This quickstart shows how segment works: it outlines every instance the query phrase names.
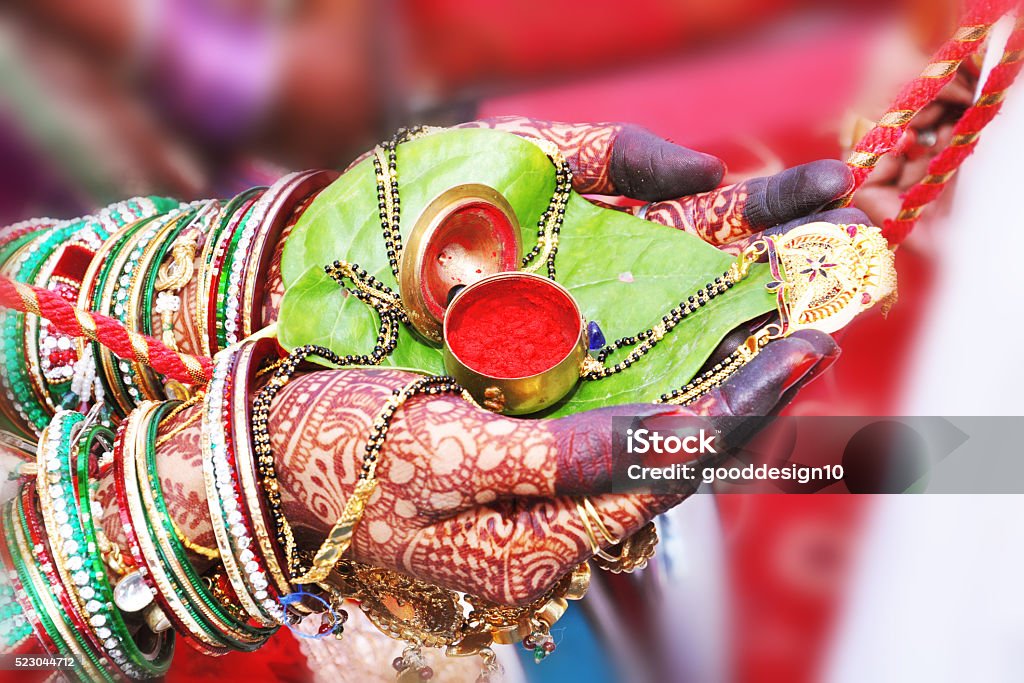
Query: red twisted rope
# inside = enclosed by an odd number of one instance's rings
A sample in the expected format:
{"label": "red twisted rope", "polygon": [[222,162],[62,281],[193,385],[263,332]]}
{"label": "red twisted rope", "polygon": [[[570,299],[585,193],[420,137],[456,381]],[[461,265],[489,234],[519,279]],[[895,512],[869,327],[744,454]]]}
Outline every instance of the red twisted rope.
{"label": "red twisted rope", "polygon": [[129,331],[121,322],[109,317],[76,308],[56,293],[46,289],[15,282],[6,277],[0,276],[0,305],[25,313],[35,314],[50,321],[58,331],[69,336],[79,338],[84,337],[100,344],[120,358],[146,364],[161,374],[184,383],[197,385],[206,384],[212,376],[212,360],[206,357],[189,355],[175,351],[154,338]]}
{"label": "red twisted rope", "polygon": [[[896,147],[916,114],[936,99],[940,91],[952,80],[963,61],[975,53],[988,35],[993,24],[1017,4],[1020,0],[974,0],[964,13],[960,26],[952,37],[942,45],[920,75],[902,88],[889,109],[878,122],[856,145],[847,162],[853,173],[855,181],[852,193],[863,184],[881,158]],[[959,166],[973,150],[982,128],[994,118],[1002,101],[1001,94],[1016,77],[1020,69],[1020,55],[1008,46],[1003,62],[986,83],[985,93],[961,120],[963,137],[932,162],[933,167],[922,185],[935,186],[925,189],[913,188],[904,199],[904,209],[894,220],[886,221],[885,232],[891,243],[896,244],[903,240],[912,228],[925,204],[934,200]],[[849,204],[849,196],[839,204]],[[1015,42],[1020,39],[1015,30]]]}
{"label": "red twisted rope", "polygon": [[902,242],[914,227],[926,205],[938,198],[964,161],[975,151],[981,131],[994,119],[1002,107],[1006,91],[1019,75],[1024,62],[1024,20],[1018,20],[1008,40],[999,64],[993,68],[976,103],[968,109],[954,127],[952,142],[930,162],[927,176],[905,194],[901,210],[896,218],[886,221],[884,231],[893,244]]}

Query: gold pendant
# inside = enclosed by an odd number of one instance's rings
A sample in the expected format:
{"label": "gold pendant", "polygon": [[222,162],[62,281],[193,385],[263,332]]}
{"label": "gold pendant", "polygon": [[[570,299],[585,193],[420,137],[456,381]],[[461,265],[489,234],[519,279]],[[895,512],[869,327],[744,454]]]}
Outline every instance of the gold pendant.
{"label": "gold pendant", "polygon": [[773,235],[754,242],[744,253],[743,258],[757,260],[765,256],[774,279],[766,287],[776,294],[779,322],[771,327],[771,338],[783,337],[801,329],[814,329],[828,333],[835,332],[849,323],[861,312],[880,302],[886,311],[896,299],[896,275],[893,255],[879,228],[854,225],[843,226],[820,222],[801,226],[781,235]]}
{"label": "gold pendant", "polygon": [[710,370],[693,379],[684,387],[662,397],[662,402],[679,405],[688,405],[722,383],[756,356],[769,341],[786,337],[799,330],[812,329],[827,333],[835,332],[849,323],[860,313],[879,303],[885,314],[897,298],[894,256],[878,227],[817,222],[798,227],[780,235],[770,235],[755,241],[743,251],[731,269],[730,276],[735,282],[744,279],[754,263],[765,258],[773,278],[766,286],[776,297],[778,319],[752,335],[727,358]]}

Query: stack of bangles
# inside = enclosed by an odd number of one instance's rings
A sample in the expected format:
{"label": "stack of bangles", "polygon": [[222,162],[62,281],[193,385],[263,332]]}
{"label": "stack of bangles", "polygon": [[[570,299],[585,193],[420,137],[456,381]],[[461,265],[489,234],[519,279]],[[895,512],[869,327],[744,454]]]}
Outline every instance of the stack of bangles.
{"label": "stack of bangles", "polygon": [[[473,400],[450,376],[424,376],[393,392],[374,420],[359,476],[340,519],[316,553],[299,549],[283,511],[269,429],[270,403],[312,355],[336,365],[356,364],[360,357],[338,357],[323,347],[303,346],[285,357],[274,339],[254,334],[266,326],[265,290],[279,245],[314,197],[338,175],[318,170],[287,175],[270,187],[250,190],[226,202],[211,200],[184,204],[160,198],[135,198],[79,220],[35,220],[0,230],[0,269],[12,279],[56,292],[70,304],[110,317],[130,331],[161,338],[170,347],[213,357],[212,379],[200,387],[166,379],[137,358],[121,359],[95,341],[70,338],[36,315],[4,310],[2,348],[4,363],[0,448],[26,456],[11,476],[23,480],[19,493],[0,508],[0,654],[32,653],[74,661],[74,675],[88,681],[159,678],[168,671],[177,638],[206,655],[255,651],[284,624],[303,637],[341,637],[347,616],[343,604],[352,599],[380,631],[410,643],[395,666],[401,676],[431,677],[418,648],[446,646],[448,653],[480,655],[487,678],[501,670],[490,645],[522,642],[539,662],[555,648],[550,631],[570,600],[582,598],[590,578],[589,564],[580,564],[535,602],[520,606],[497,605],[388,570],[343,559],[376,484],[376,468],[392,418],[410,398],[446,394]],[[215,542],[206,547],[189,538],[173,518],[160,469],[159,448],[191,425],[198,429],[205,494]],[[622,541],[612,535],[589,500],[580,499],[577,508],[599,567],[628,572],[646,564],[657,540],[653,525]],[[174,337],[183,312],[195,335]],[[298,626],[314,614],[319,625],[311,635]]]}
{"label": "stack of bangles", "polygon": [[[0,230],[0,273],[14,280],[53,291],[75,306],[114,318],[131,331],[157,337],[176,349],[173,323],[178,310],[192,311],[199,338],[187,351],[209,356],[264,327],[264,285],[277,248],[309,202],[338,175],[330,171],[310,171],[286,175],[270,187],[249,190],[225,203],[215,200],[185,204],[158,197],[136,198],[107,207],[94,216],[64,221],[46,219],[23,222]],[[113,414],[103,420],[122,418],[145,400],[188,399],[192,388],[160,376],[138,361],[121,360],[95,342],[67,337],[47,321],[23,313],[4,311],[0,347],[6,369],[1,380],[6,400],[0,403],[0,429],[32,440],[38,437],[59,408],[77,409],[94,403],[107,405]]]}
{"label": "stack of bangles", "polygon": [[[25,459],[8,476],[24,481],[18,495],[3,505],[0,550],[0,653],[33,653],[72,658],[77,676],[87,681],[156,678],[167,672],[177,635],[205,654],[256,650],[285,621],[282,597],[292,592],[262,495],[266,482],[257,469],[252,449],[236,439],[251,429],[242,417],[253,412],[247,383],[222,374],[207,390],[165,378],[141,362],[119,358],[95,342],[65,336],[48,319],[4,309],[0,350],[4,358],[0,420],[4,450]],[[72,220],[34,219],[0,229],[0,272],[10,279],[52,291],[74,306],[113,318],[130,331],[156,337],[176,349],[175,316],[181,310],[192,312],[201,336],[192,352],[212,355],[264,327],[264,286],[278,246],[313,198],[338,175],[332,171],[313,171],[289,174],[270,187],[249,190],[226,202],[211,200],[186,204],[159,197],[140,197],[112,205],[91,216]],[[202,548],[183,535],[169,513],[156,469],[159,425],[206,395],[203,430],[212,517],[217,520],[217,548]],[[96,494],[102,478],[114,477],[119,530],[104,529]],[[229,356],[228,371],[254,362],[251,347]],[[272,343],[258,361],[278,360],[278,348]]]}

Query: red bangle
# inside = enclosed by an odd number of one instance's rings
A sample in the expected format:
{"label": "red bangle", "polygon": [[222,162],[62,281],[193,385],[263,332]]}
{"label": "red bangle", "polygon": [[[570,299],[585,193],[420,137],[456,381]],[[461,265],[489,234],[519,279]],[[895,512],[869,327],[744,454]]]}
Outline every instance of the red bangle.
{"label": "red bangle", "polygon": [[71,597],[56,570],[56,556],[51,550],[40,519],[35,500],[35,482],[29,482],[22,491],[26,497],[23,503],[26,523],[29,531],[29,539],[34,550],[38,552],[38,567],[53,588],[52,592],[57,598],[67,615],[73,623],[76,630],[85,636],[97,657],[108,671],[121,672],[120,667],[108,657],[101,639],[95,629],[87,621],[75,600]]}
{"label": "red bangle", "polygon": [[319,170],[300,174],[284,186],[274,198],[253,239],[242,279],[242,314],[243,336],[248,336],[264,326],[262,305],[268,272],[277,244],[285,230],[301,215],[302,211],[315,196],[338,178],[339,172],[332,170]]}
{"label": "red bangle", "polygon": [[[11,587],[14,591],[15,599],[21,607],[24,616],[31,626],[38,644],[47,655],[58,656],[60,652],[55,643],[47,632],[38,615],[33,605],[28,599],[26,590],[20,581],[20,577],[15,569],[15,563],[6,542],[14,542],[13,538],[0,543],[0,563],[9,570],[7,574]],[[13,503],[4,507],[3,514],[14,514]]]}

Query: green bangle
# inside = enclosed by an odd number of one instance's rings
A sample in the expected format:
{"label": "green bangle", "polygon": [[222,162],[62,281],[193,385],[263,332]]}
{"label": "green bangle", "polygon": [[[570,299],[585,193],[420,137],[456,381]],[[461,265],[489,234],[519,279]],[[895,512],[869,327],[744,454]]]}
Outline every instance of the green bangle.
{"label": "green bangle", "polygon": [[[8,652],[25,640],[35,635],[33,626],[16,594],[15,588],[11,584],[7,573],[15,571],[13,565],[8,567],[0,556],[0,653]],[[0,514],[6,516],[10,513],[5,507]]]}
{"label": "green bangle", "polygon": [[[104,570],[101,577],[94,575],[92,564],[94,554],[103,566],[94,530],[86,530],[83,521],[88,512],[81,509],[75,489],[76,474],[74,470],[75,432],[83,428],[86,419],[78,412],[59,410],[42,435],[38,465],[37,493],[43,526],[51,548],[53,564],[68,596],[93,632],[95,648],[101,648],[104,659],[113,662],[126,676],[140,678],[144,672],[135,666],[130,656],[131,636],[126,627],[114,620],[110,614],[111,591]],[[84,459],[79,451],[78,460]],[[86,453],[85,466],[89,465]]]}
{"label": "green bangle", "polygon": [[3,536],[7,542],[8,552],[13,564],[12,569],[17,576],[23,592],[35,615],[50,641],[55,645],[61,655],[71,655],[70,648],[63,640],[50,618],[50,613],[43,604],[36,588],[36,584],[28,573],[21,550],[17,541],[16,531],[17,527],[16,520],[20,495],[5,504],[0,514],[3,524]]}
{"label": "green bangle", "polygon": [[[143,482],[141,469],[138,473],[140,484],[145,483],[140,489],[144,503],[150,504],[159,517],[159,528],[155,525],[153,519],[147,514],[146,522],[159,554],[164,561],[165,573],[180,585],[185,580],[192,591],[211,612],[213,619],[203,615],[202,610],[186,602],[195,620],[209,629],[208,634],[235,650],[250,652],[259,648],[276,630],[252,627],[244,617],[237,617],[229,613],[208,588],[191,563],[186,549],[177,536],[164,500],[157,470],[155,445],[160,421],[180,402],[166,402],[157,407],[146,426],[145,468],[147,480]],[[164,545],[169,547],[184,577],[173,571],[173,563],[168,563]]]}
{"label": "green bangle", "polygon": [[[101,285],[95,289],[94,309],[103,314],[109,315],[134,329],[134,324],[130,323],[129,288],[133,281],[137,264],[142,257],[147,246],[164,227],[181,216],[189,208],[183,206],[166,214],[160,215],[140,226],[139,230],[133,230],[110,255],[110,265],[101,276]],[[104,376],[115,403],[119,406],[119,412],[123,415],[132,410],[143,397],[141,379],[130,361],[117,359],[108,351],[95,344],[94,351],[98,364],[97,373]]]}
{"label": "green bangle", "polygon": [[218,284],[217,300],[219,304],[216,308],[216,329],[218,344],[222,349],[227,347],[233,342],[228,338],[226,305],[229,295],[230,275],[233,269],[233,264],[237,258],[246,259],[246,254],[238,254],[239,244],[244,233],[244,228],[259,204],[258,200],[248,209],[231,238],[231,240],[226,249],[225,256],[222,262]]}
{"label": "green bangle", "polygon": [[[89,468],[93,444],[106,442],[108,448],[113,448],[114,434],[109,428],[97,424],[78,436],[77,447],[77,471],[79,511],[82,530],[86,539],[83,570],[91,575],[88,584],[96,591],[96,597],[85,604],[92,627],[108,626],[113,632],[113,639],[104,640],[104,646],[115,660],[119,660],[118,649],[126,658],[125,663],[118,662],[132,678],[162,676],[168,671],[174,651],[173,631],[157,634],[160,642],[157,652],[151,657],[140,651],[125,623],[120,610],[115,605],[114,591],[107,574],[105,562],[98,548],[97,534],[90,496],[90,483]],[[69,452],[68,463],[70,468],[72,458]]]}
{"label": "green bangle", "polygon": [[250,210],[266,187],[255,187],[237,195],[224,207],[219,224],[207,239],[204,249],[203,261],[197,291],[197,329],[200,333],[202,345],[207,354],[212,356],[221,346],[217,333],[218,324],[217,315],[218,306],[215,296],[214,287],[223,272],[224,261],[227,256],[229,244],[243,223],[242,213]]}
{"label": "green bangle", "polygon": [[5,244],[0,250],[0,264],[6,265],[8,259],[23,246],[30,241],[39,237],[48,230],[39,230],[27,233]]}
{"label": "green bangle", "polygon": [[[104,681],[115,681],[114,677],[104,667],[96,653],[70,618],[53,598],[54,587],[50,586],[32,563],[27,561],[21,549],[15,548],[10,552],[22,585],[45,631],[62,656],[78,659],[76,649],[84,654],[84,660],[78,663],[94,670],[89,673]],[[17,524],[11,515],[5,515],[5,532],[13,543],[21,542],[25,549],[31,548],[31,534],[24,508],[23,494],[12,501],[12,507],[18,518]],[[71,634],[74,645],[63,636],[65,632]],[[62,630],[58,625],[58,620],[64,626]]]}
{"label": "green bangle", "polygon": [[[32,629],[15,597],[13,588],[5,582],[0,584],[0,653],[10,650],[32,635]],[[0,563],[0,570],[7,571]],[[0,576],[0,582],[4,578]]]}

